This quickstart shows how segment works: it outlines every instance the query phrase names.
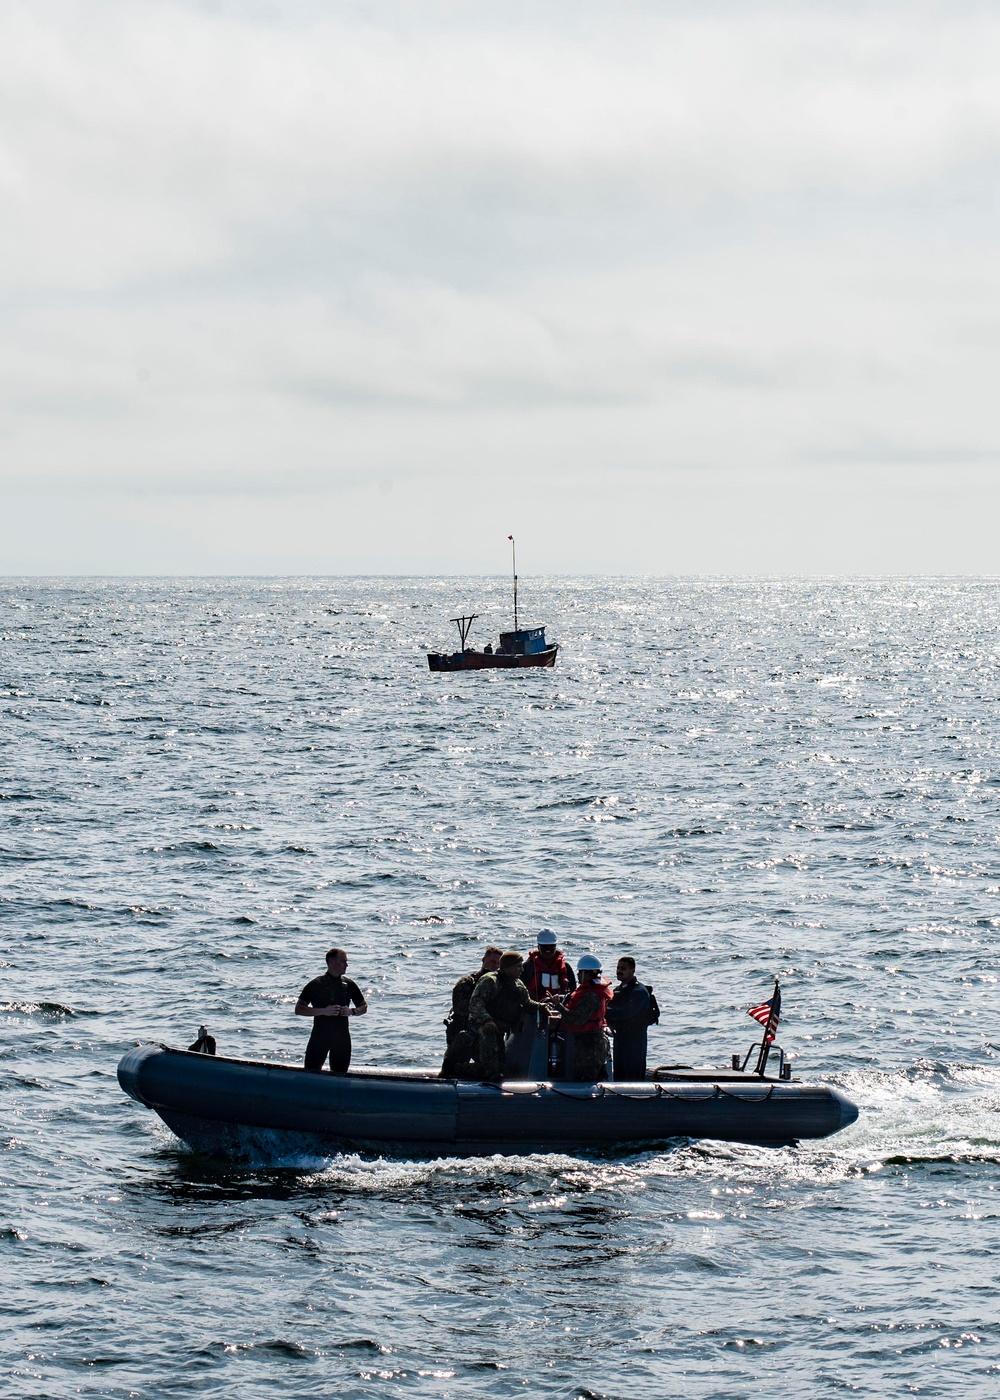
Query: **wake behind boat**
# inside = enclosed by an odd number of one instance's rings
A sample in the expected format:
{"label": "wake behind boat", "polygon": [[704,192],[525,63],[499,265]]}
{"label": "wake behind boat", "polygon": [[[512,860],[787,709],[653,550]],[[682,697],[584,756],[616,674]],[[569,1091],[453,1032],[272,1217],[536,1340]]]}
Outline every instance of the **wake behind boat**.
{"label": "wake behind boat", "polygon": [[127,1052],[118,1065],[119,1084],[132,1098],[154,1111],[178,1137],[200,1152],[227,1157],[256,1159],[277,1153],[328,1154],[351,1150],[423,1157],[578,1150],[656,1142],[680,1136],[772,1145],[828,1136],[855,1121],[858,1109],[835,1088],[732,1070],[660,1069],[641,1083],[507,1080],[499,1084],[443,1079],[433,1070],[363,1068],[338,1075],[281,1064],[219,1057],[152,1044]]}

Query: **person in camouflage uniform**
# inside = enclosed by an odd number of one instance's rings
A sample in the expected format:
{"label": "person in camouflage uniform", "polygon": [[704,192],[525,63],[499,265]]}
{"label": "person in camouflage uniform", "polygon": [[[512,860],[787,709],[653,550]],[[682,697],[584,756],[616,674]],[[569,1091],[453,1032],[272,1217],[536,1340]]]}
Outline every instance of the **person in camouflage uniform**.
{"label": "person in camouflage uniform", "polygon": [[478,1034],[477,1058],[483,1078],[497,1082],[501,1080],[505,1064],[505,1036],[519,1028],[525,1014],[534,1011],[547,1011],[547,1005],[532,1000],[520,977],[523,966],[521,955],[515,952],[507,952],[501,957],[498,972],[485,974],[476,983],[471,999],[469,1011],[469,1028]]}
{"label": "person in camouflage uniform", "polygon": [[583,955],[578,964],[579,984],[574,992],[561,1003],[561,1025],[572,1039],[572,1080],[578,1082],[598,1082],[607,1078],[607,1062],[610,1055],[610,1045],[607,1034],[606,1008],[613,995],[609,982],[602,977],[600,960],[593,955]]}
{"label": "person in camouflage uniform", "polygon": [[501,949],[491,945],[484,952],[480,969],[459,979],[452,990],[452,1006],[450,1014],[445,1022],[447,1049],[440,1073],[441,1077],[452,1078],[471,1072],[477,1044],[477,1033],[469,1028],[469,1009],[474,989],[483,976],[498,970],[502,953]]}

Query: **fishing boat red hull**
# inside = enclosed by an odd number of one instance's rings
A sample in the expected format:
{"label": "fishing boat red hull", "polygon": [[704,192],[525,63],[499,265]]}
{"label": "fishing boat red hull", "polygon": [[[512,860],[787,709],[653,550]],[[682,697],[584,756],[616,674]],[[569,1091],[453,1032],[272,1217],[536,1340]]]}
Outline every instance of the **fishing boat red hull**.
{"label": "fishing boat red hull", "polygon": [[525,655],[498,652],[490,653],[471,650],[449,654],[430,653],[427,658],[431,672],[444,672],[487,669],[503,669],[533,667],[553,667],[559,649],[558,644],[554,644],[543,651]]}

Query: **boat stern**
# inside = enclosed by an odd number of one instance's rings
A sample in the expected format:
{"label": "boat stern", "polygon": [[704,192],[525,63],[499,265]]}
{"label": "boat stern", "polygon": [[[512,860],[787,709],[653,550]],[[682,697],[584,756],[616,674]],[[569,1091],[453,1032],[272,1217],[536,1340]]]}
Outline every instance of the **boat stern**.
{"label": "boat stern", "polygon": [[838,1131],[850,1126],[858,1120],[859,1112],[857,1105],[838,1089],[830,1087],[829,1092],[832,1100],[840,1110],[840,1120],[838,1126],[832,1131]]}

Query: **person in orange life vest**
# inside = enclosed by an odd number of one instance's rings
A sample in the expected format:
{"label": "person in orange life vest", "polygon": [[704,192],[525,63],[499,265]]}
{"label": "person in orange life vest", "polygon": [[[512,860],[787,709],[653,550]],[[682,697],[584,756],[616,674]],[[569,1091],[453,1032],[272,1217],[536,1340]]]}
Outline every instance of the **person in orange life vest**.
{"label": "person in orange life vest", "polygon": [[521,977],[532,998],[541,1001],[550,999],[554,996],[572,993],[576,987],[576,979],[572,970],[558,946],[555,934],[544,928],[537,936],[537,948],[529,953]]}
{"label": "person in orange life vest", "polygon": [[578,963],[579,985],[569,997],[556,1001],[560,1007],[562,1028],[573,1036],[574,1053],[572,1079],[578,1082],[595,1082],[605,1079],[610,1046],[606,1030],[606,1009],[613,996],[610,982],[602,977],[601,961],[596,957],[588,954],[581,957]]}

